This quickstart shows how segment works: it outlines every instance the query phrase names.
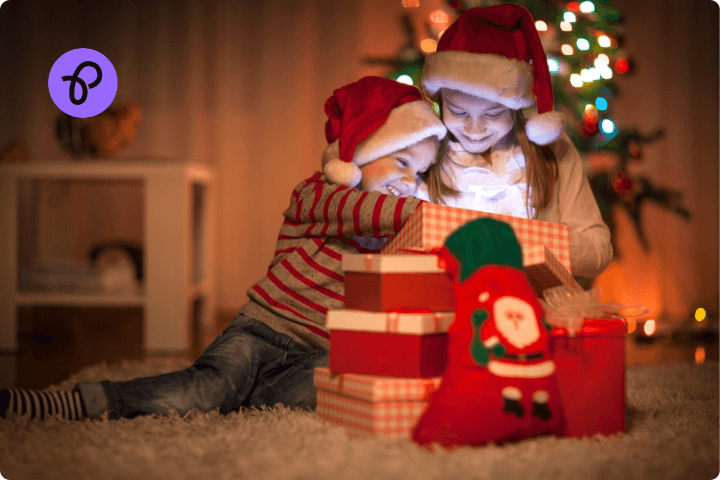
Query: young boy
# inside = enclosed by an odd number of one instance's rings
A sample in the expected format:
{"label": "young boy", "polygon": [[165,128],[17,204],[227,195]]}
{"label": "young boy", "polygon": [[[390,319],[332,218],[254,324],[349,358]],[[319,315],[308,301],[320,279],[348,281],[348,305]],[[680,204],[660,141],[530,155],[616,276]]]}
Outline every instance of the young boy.
{"label": "young boy", "polygon": [[130,418],[145,414],[165,414],[174,409],[180,416],[193,409],[207,411],[217,409],[224,414],[246,407],[272,406],[278,403],[291,407],[315,408],[314,368],[328,365],[329,334],[325,326],[326,311],[343,307],[344,289],[341,261],[345,253],[377,252],[391,234],[400,228],[422,201],[409,196],[415,192],[419,174],[425,172],[434,160],[439,142],[446,134],[445,127],[415,87],[378,77],[365,77],[334,92],[324,105],[327,114],[326,135],[329,145],[323,155],[323,174],[317,172],[294,188],[279,234],[276,251],[266,276],[247,292],[250,299],[227,329],[186,369],[161,375],[118,382],[80,383],[71,391],[55,392],[14,389],[0,391],[0,416],[27,415],[33,418],[60,416],[69,419],[97,418],[107,411],[109,418]]}

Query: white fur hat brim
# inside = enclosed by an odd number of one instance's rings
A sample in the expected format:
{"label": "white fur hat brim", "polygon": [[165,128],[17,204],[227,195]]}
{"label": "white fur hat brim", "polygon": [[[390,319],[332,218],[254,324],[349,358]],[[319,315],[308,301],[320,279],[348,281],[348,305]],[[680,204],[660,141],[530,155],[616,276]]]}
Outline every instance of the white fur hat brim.
{"label": "white fur hat brim", "polygon": [[439,101],[439,92],[441,88],[448,88],[496,102],[515,110],[529,107],[534,103],[533,88],[533,70],[529,63],[500,55],[471,53],[463,51],[446,50],[433,53],[426,58],[422,81],[425,94],[435,102]]}
{"label": "white fur hat brim", "polygon": [[332,183],[354,187],[361,181],[361,173],[359,167],[385,156],[413,145],[429,137],[435,137],[439,140],[445,137],[447,129],[430,105],[424,101],[420,100],[403,104],[393,109],[384,123],[357,146],[352,162],[343,161],[339,157],[339,145],[337,140],[328,146],[324,152],[322,160],[323,172]]}

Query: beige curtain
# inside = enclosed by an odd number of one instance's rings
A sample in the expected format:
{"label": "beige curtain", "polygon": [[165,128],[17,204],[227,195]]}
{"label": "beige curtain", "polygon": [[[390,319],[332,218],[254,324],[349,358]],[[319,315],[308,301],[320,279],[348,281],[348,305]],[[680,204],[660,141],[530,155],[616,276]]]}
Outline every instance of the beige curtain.
{"label": "beige curtain", "polygon": [[[136,100],[145,112],[136,142],[120,153],[119,157],[164,157],[180,160],[190,159],[212,165],[218,173],[216,271],[219,309],[234,313],[246,300],[245,291],[263,276],[274,251],[277,231],[292,188],[316,169],[325,144],[323,103],[335,88],[367,74],[384,74],[387,69],[362,65],[363,56],[394,56],[406,40],[397,17],[403,10],[400,0],[174,0],[9,0],[0,10],[0,149],[16,137],[28,143],[33,159],[66,158],[52,135],[58,111],[47,92],[47,76],[54,61],[68,50],[84,47],[99,50],[113,62],[119,77],[118,101]],[[649,204],[644,210],[644,224],[653,247],[649,255],[642,252],[626,217],[619,213],[624,260],[615,262],[598,280],[607,300],[646,304],[652,311],[678,320],[688,318],[700,305],[716,315],[718,305],[718,6],[709,0],[617,0],[613,4],[626,14],[626,49],[637,62],[635,74],[617,80],[622,94],[611,104],[620,125],[650,131],[659,125],[667,131],[666,138],[646,148],[644,162],[632,171],[649,176],[656,184],[680,190],[695,216],[691,224]],[[89,243],[122,235],[129,240],[142,241],[137,185],[115,185],[98,192],[75,187],[54,186],[43,193],[49,198],[48,222],[64,218],[66,227],[48,224],[38,255],[46,257],[81,257]],[[421,0],[419,9],[411,10],[420,36],[427,13],[445,3],[441,0]]]}

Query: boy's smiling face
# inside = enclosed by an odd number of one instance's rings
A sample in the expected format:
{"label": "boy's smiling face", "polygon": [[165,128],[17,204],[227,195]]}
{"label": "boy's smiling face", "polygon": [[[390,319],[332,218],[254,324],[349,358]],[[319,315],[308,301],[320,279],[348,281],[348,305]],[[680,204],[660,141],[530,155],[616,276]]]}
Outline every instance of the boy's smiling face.
{"label": "boy's smiling face", "polygon": [[360,167],[362,178],[358,186],[361,190],[378,192],[401,197],[406,197],[414,194],[418,185],[418,174],[423,173],[434,163],[439,143],[438,139],[433,136],[424,139],[406,148],[377,159]]}

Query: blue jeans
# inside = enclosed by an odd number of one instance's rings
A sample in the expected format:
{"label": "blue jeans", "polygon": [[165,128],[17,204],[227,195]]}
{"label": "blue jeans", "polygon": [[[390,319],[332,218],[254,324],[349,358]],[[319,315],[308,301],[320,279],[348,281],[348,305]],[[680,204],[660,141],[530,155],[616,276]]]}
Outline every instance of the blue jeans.
{"label": "blue jeans", "polygon": [[313,382],[314,368],[328,366],[328,352],[324,350],[313,350],[270,328],[263,323],[239,314],[231,324],[203,353],[190,367],[179,371],[121,382],[79,383],[77,387],[83,397],[89,417],[98,417],[105,411],[109,412],[109,418],[130,418],[145,414],[168,414],[172,408],[181,416],[191,410],[211,411],[217,408],[223,415],[243,407],[271,407],[279,403],[289,407],[316,408],[316,392]]}

